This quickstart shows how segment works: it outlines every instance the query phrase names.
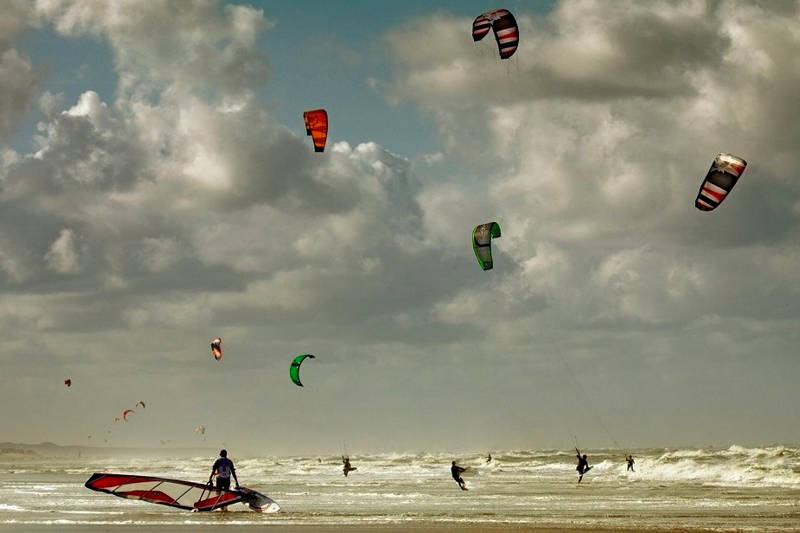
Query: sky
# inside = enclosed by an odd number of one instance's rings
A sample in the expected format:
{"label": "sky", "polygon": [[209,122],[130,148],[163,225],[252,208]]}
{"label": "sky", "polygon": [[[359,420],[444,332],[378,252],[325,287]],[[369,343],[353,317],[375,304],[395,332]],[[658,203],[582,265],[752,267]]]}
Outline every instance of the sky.
{"label": "sky", "polygon": [[[800,442],[800,350],[800,96],[800,2],[696,1],[438,2],[5,1],[0,23],[0,441],[127,446],[227,446],[233,455],[454,450],[750,445]],[[698,188],[716,153],[735,153],[749,164],[724,204],[709,214],[693,207]],[[473,44],[470,25],[476,16],[497,6],[512,10],[520,26],[520,47],[510,60],[500,60],[492,36]],[[499,222],[503,236],[493,241],[494,269],[482,272],[471,249],[471,229],[489,220]],[[327,108],[331,126],[325,153],[315,153],[302,121],[302,111]],[[289,381],[289,363],[302,352],[317,355],[302,365],[302,389]],[[219,363],[210,356],[209,342],[221,336],[225,355]],[[143,400],[127,424],[113,419]]]}

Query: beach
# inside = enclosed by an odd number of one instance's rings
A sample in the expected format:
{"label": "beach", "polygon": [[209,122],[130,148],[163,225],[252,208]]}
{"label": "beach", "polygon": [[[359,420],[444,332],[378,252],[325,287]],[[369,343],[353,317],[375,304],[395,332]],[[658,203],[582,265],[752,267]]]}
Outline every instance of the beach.
{"label": "beach", "polygon": [[[366,533],[377,531],[389,533],[451,533],[457,531],[468,531],[474,533],[492,533],[506,531],[517,533],[605,533],[612,531],[624,532],[629,531],[641,531],[641,529],[624,529],[612,528],[608,529],[564,527],[554,528],[545,528],[528,525],[500,524],[494,525],[474,524],[443,525],[439,524],[426,523],[414,525],[398,525],[394,524],[374,525],[340,525],[336,526],[326,525],[280,525],[271,528],[290,533],[339,533],[343,532]],[[109,525],[103,527],[102,531],[111,531],[121,533],[142,533],[152,530],[150,526],[132,525]],[[23,526],[0,526],[4,529],[12,529],[25,533],[35,533],[52,532],[53,528],[25,525]],[[225,524],[224,531],[231,533],[252,531],[252,527]],[[62,526],[59,531],[78,533],[86,531],[97,531],[97,529],[88,529],[81,526]],[[688,529],[647,530],[651,533],[673,533],[703,531],[702,529]],[[161,526],[158,531],[191,531],[192,525],[184,526]],[[731,529],[727,531],[742,531],[738,529]]]}
{"label": "beach", "polygon": [[[343,477],[340,456],[234,457],[241,484],[267,494],[281,506],[280,513],[259,514],[238,503],[227,512],[194,513],[91,491],[82,486],[94,472],[138,473],[194,481],[206,480],[213,456],[187,455],[163,449],[158,459],[153,452],[137,456],[132,451],[83,448],[58,457],[44,457],[38,454],[6,456],[0,462],[0,529],[29,532],[188,531],[217,525],[231,532],[270,528],[293,532],[386,531],[396,532],[503,531],[531,532],[562,531],[795,531],[800,523],[800,449],[789,446],[748,447],[734,446],[718,449],[634,449],[635,472],[626,471],[623,450],[600,450],[588,455],[593,468],[578,484],[574,454],[558,450],[495,451],[491,463],[483,452],[454,456],[444,453],[351,454],[351,462],[359,469]],[[463,476],[470,490],[461,492],[448,471],[451,458],[469,468]]]}

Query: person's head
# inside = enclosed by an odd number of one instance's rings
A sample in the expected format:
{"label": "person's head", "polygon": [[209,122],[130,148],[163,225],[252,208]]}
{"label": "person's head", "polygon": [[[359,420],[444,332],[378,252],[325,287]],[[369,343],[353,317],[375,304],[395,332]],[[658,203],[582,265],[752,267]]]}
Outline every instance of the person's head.
{"label": "person's head", "polygon": [[587,455],[585,454],[581,457],[584,459],[588,458],[587,457]]}
{"label": "person's head", "polygon": [[456,462],[457,461],[452,461],[452,465],[455,466]]}
{"label": "person's head", "polygon": [[227,450],[223,449],[222,448],[219,455],[222,457],[227,457]]}

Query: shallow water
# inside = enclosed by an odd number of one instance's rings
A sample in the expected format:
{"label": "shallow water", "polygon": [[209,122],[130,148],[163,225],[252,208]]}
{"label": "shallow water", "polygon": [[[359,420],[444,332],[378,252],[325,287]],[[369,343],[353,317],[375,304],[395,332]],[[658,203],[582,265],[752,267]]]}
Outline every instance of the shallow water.
{"label": "shallow water", "polygon": [[450,477],[449,466],[453,457],[448,454],[400,454],[352,455],[352,464],[359,469],[344,478],[340,456],[234,458],[241,483],[269,495],[283,507],[280,514],[262,515],[248,511],[244,505],[235,506],[230,513],[193,513],[89,491],[83,485],[93,472],[139,473],[205,482],[214,457],[125,458],[93,457],[86,450],[81,457],[0,457],[0,526],[27,524],[54,528],[77,525],[99,530],[115,524],[166,525],[219,524],[244,526],[272,524],[333,525],[408,523],[469,523],[612,528],[696,528],[758,530],[796,530],[800,521],[800,449],[793,447],[746,448],[735,446],[725,449],[633,450],[636,472],[626,472],[623,450],[590,453],[591,472],[578,485],[573,453],[550,451],[495,452],[490,464],[482,453],[455,457],[461,465],[472,467],[465,475],[470,491],[461,491]]}

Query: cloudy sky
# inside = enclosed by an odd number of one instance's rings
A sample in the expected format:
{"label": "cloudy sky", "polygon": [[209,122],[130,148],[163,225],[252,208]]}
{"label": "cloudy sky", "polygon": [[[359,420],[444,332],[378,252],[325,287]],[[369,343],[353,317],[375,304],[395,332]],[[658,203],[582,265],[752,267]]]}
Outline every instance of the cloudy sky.
{"label": "cloudy sky", "polygon": [[[477,450],[585,446],[745,445],[800,441],[800,179],[800,2],[648,2],[437,2],[236,2],[4,0],[0,27],[0,440],[147,446],[200,444],[256,453],[416,450]],[[741,181],[718,210],[704,214],[692,205],[702,178],[718,152],[731,152],[749,161]],[[493,38],[473,44],[470,24],[477,15],[493,7],[508,7],[520,22],[520,47],[511,60],[500,61]],[[494,242],[495,268],[484,273],[476,263],[469,238],[475,224],[496,220],[503,236]],[[331,121],[327,150],[315,154],[302,122],[303,110],[326,107]],[[288,381],[289,361],[300,352],[317,354],[302,367],[303,389]],[[126,424],[113,424],[113,418],[142,399],[148,404]],[[226,355],[217,363],[209,354],[209,341],[221,335]],[[208,428],[204,443],[192,431],[199,423]]]}

